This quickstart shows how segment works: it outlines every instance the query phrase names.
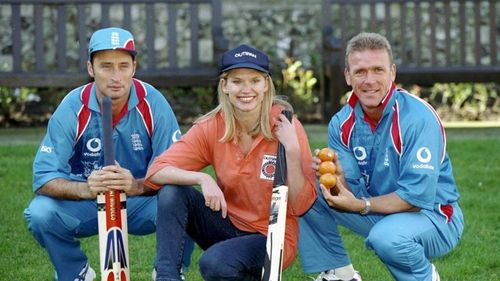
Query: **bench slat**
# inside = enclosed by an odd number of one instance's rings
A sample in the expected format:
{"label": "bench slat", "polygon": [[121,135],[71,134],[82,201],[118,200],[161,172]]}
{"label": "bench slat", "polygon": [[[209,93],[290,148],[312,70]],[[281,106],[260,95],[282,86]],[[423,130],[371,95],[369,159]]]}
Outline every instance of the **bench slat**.
{"label": "bench slat", "polygon": [[196,66],[200,65],[199,64],[199,59],[198,38],[198,5],[194,4],[193,3],[190,7],[189,11],[191,20],[190,23],[190,28],[191,36],[190,40],[191,60],[191,65]]}
{"label": "bench slat", "polygon": [[451,18],[451,14],[450,5],[449,1],[445,1],[444,3],[444,7],[445,27],[445,55],[446,65],[450,65],[451,63],[451,24],[450,22]]}
{"label": "bench slat", "polygon": [[481,36],[480,32],[481,18],[480,9],[481,3],[479,2],[473,2],[474,8],[474,26],[475,32],[474,30],[475,36],[474,53],[475,63],[477,64],[481,64],[481,58],[480,60],[481,52]]}
{"label": "bench slat", "polygon": [[[422,24],[421,9],[420,3],[419,1],[415,1],[414,11],[415,15],[414,21],[415,29],[414,35],[413,35],[415,39],[415,46],[422,46],[421,41],[421,22]],[[415,64],[420,65],[422,61],[421,56],[422,48],[414,48],[413,50],[415,54]]]}
{"label": "bench slat", "polygon": [[67,67],[66,39],[66,10],[63,5],[59,5],[57,9],[57,63],[59,71],[65,71]]}
{"label": "bench slat", "polygon": [[129,4],[124,4],[123,7],[123,19],[122,24],[123,28],[127,30],[131,30],[131,21],[132,17],[131,10],[131,5]]}
{"label": "bench slat", "polygon": [[34,17],[35,17],[35,59],[36,59],[35,68],[38,71],[42,71],[45,67],[44,44],[44,40],[43,36],[44,32],[43,23],[43,5],[35,5]]}
{"label": "bench slat", "polygon": [[85,5],[81,4],[80,3],[77,7],[78,38],[79,48],[79,67],[80,71],[86,71],[86,63],[88,59],[88,49],[87,51],[88,45],[85,24]]}
{"label": "bench slat", "polygon": [[175,4],[168,4],[169,7],[168,12],[168,35],[167,33],[168,39],[168,57],[169,67],[174,68],[178,67],[177,55],[176,50],[177,52],[176,44],[177,46],[177,31],[176,27],[177,21],[177,9]]}
{"label": "bench slat", "polygon": [[110,4],[104,3],[102,3],[101,6],[101,18],[100,27],[102,28],[111,26],[110,25]]}
{"label": "bench slat", "polygon": [[466,16],[465,15],[465,1],[461,0],[460,2],[459,9],[459,17],[460,37],[460,63],[461,65],[465,65],[466,59],[466,41],[465,24],[467,20]]}
{"label": "bench slat", "polygon": [[497,17],[496,12],[496,7],[497,1],[491,0],[489,2],[489,19],[490,41],[490,57],[491,63],[492,65],[496,65],[498,64],[497,55],[498,51],[497,36],[497,26],[496,21]]}
{"label": "bench slat", "polygon": [[13,71],[17,72],[21,70],[22,54],[21,49],[22,51],[21,35],[19,31],[21,30],[20,4],[15,4],[11,6],[12,16],[11,22],[12,30],[12,43],[13,63],[12,61],[13,67]]}
{"label": "bench slat", "polygon": [[431,58],[431,62],[432,66],[437,64],[437,60],[436,55],[437,55],[436,38],[436,20],[437,22],[436,13],[436,6],[435,2],[430,2],[429,13],[430,11],[430,27],[431,31],[430,38],[430,46]]}
{"label": "bench slat", "polygon": [[155,17],[155,13],[154,4],[148,3],[146,6],[146,31],[145,29],[146,35],[147,57],[147,66],[148,70],[156,68],[156,61],[155,40],[154,35],[155,37],[155,25],[153,20]]}

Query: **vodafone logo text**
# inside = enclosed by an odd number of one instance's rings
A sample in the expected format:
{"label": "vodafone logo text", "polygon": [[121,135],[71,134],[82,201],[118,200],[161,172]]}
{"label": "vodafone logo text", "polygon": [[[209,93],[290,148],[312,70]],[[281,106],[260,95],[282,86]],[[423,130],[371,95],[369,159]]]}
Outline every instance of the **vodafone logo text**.
{"label": "vodafone logo text", "polygon": [[98,138],[93,138],[86,142],[86,147],[89,152],[84,152],[84,156],[97,157],[101,156],[100,155],[101,147],[101,140]]}
{"label": "vodafone logo text", "polygon": [[353,148],[353,152],[354,156],[358,161],[358,165],[365,165],[367,164],[366,157],[367,159],[367,155],[365,147],[359,146],[357,146]]}
{"label": "vodafone logo text", "polygon": [[421,163],[419,164],[413,164],[412,168],[417,169],[426,169],[433,170],[435,169],[433,165],[427,164],[431,161],[432,157],[431,151],[426,147],[422,147],[417,150],[416,155],[417,160]]}

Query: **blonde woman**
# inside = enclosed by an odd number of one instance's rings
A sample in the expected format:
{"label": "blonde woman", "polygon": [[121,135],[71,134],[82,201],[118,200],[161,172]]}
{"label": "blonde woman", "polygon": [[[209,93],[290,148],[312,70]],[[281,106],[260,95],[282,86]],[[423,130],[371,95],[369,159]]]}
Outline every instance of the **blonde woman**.
{"label": "blonde woman", "polygon": [[[315,201],[315,174],[311,168],[312,160],[306,134],[300,122],[294,117],[290,123],[282,113],[282,109],[292,109],[288,103],[277,98],[269,71],[268,55],[247,45],[242,45],[225,53],[221,59],[218,91],[219,105],[196,121],[194,125],[180,140],[156,159],[148,171],[145,184],[159,190],[157,248],[158,259],[156,280],[180,280],[179,271],[181,265],[185,236],[189,235],[204,251],[199,263],[201,274],[205,280],[259,280],[266,252],[266,242],[270,205],[278,142],[285,146],[289,192],[284,257],[284,268],[291,264],[297,252],[298,226],[298,216],[304,213]],[[201,170],[210,165],[214,167],[216,179]],[[200,185],[200,192],[192,185]]]}

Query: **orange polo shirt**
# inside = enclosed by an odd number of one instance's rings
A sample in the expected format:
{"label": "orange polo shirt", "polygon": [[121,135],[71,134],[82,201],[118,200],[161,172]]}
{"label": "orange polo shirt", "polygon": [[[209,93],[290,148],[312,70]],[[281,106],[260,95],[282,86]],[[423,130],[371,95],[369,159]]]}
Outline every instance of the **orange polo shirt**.
{"label": "orange polo shirt", "polygon": [[[219,141],[225,130],[223,115],[219,112],[216,116],[194,125],[182,138],[154,160],[146,175],[145,184],[155,189],[161,188],[147,180],[155,173],[166,166],[172,166],[191,171],[199,171],[207,166],[212,165],[215,171],[217,183],[223,192],[227,203],[228,216],[233,224],[240,230],[251,232],[258,232],[267,235],[274,174],[274,164],[269,164],[276,159],[278,140],[268,141],[261,134],[255,139],[250,150],[246,156],[240,151],[238,144],[231,141],[223,143]],[[312,160],[307,136],[303,127],[295,117],[294,122],[301,150],[301,162],[305,181],[295,205],[288,201],[284,256],[284,268],[289,267],[297,253],[298,227],[298,217],[309,209],[316,197],[315,184],[315,174],[311,167]],[[280,106],[273,106],[271,120],[276,119],[281,111]],[[271,121],[273,129],[275,121]]]}

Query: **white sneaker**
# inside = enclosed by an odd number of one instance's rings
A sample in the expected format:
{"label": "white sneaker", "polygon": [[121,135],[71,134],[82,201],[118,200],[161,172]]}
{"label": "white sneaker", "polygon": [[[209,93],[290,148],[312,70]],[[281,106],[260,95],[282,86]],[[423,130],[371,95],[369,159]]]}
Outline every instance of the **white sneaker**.
{"label": "white sneaker", "polygon": [[[153,268],[152,275],[152,280],[155,281],[156,281],[156,277],[157,273],[156,268]],[[185,281],[185,277],[183,273],[183,269],[181,268],[180,272],[180,276],[181,280]]]}
{"label": "white sneaker", "polygon": [[440,277],[435,266],[432,264],[431,263],[432,269],[432,281],[440,281]]}
{"label": "white sneaker", "polygon": [[96,277],[96,273],[90,266],[88,262],[83,268],[81,272],[79,273],[78,277],[73,280],[75,281],[95,281]]}
{"label": "white sneaker", "polygon": [[362,281],[361,277],[359,273],[360,272],[355,271],[355,273],[352,279],[347,280],[343,279],[340,278],[335,275],[335,270],[331,269],[327,271],[325,271],[323,272],[318,275],[314,281]]}

